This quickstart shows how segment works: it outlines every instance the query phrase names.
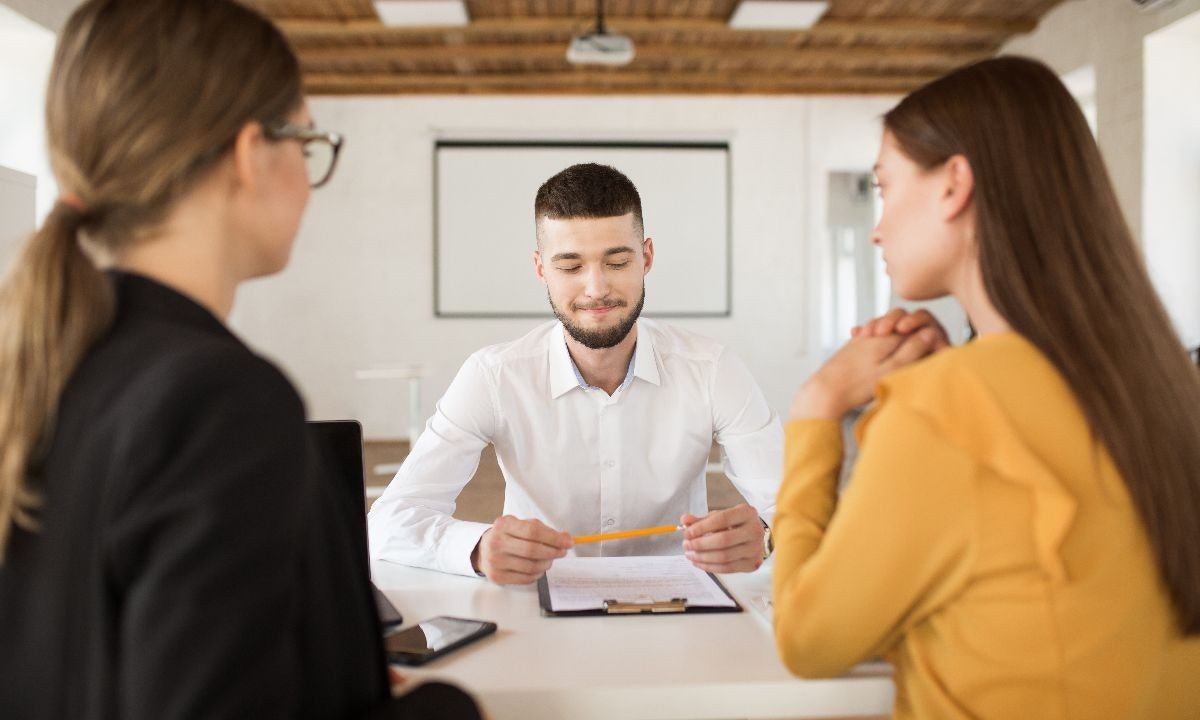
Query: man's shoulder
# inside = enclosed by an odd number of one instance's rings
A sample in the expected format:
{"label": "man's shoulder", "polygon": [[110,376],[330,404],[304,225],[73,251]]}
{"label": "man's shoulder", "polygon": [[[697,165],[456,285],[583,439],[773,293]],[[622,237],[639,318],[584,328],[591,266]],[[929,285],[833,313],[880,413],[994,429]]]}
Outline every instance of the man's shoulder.
{"label": "man's shoulder", "polygon": [[639,336],[650,338],[656,353],[663,358],[675,356],[682,359],[698,361],[716,361],[726,350],[725,345],[712,338],[678,326],[663,323],[643,317],[639,322]]}
{"label": "man's shoulder", "polygon": [[536,326],[520,338],[483,347],[471,355],[471,360],[486,368],[493,368],[536,358],[544,358],[549,344],[553,339],[553,334],[559,327],[558,320],[550,320]]}

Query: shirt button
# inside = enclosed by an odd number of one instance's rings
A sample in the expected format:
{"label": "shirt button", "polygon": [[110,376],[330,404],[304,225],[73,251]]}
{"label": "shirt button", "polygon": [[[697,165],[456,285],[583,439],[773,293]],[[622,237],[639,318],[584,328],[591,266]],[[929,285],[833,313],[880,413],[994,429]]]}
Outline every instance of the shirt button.
{"label": "shirt button", "polygon": [[614,525],[615,521],[612,518],[605,520],[604,525],[606,527],[610,527]]}

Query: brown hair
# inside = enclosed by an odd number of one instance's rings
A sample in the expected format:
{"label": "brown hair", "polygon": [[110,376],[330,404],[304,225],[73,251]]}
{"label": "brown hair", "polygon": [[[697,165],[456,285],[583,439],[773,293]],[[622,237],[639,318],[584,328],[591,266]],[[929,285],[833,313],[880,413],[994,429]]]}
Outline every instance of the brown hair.
{"label": "brown hair", "polygon": [[28,476],[53,433],[55,412],[65,385],[89,347],[108,330],[115,309],[109,282],[93,260],[95,254],[140,240],[165,218],[171,207],[227,151],[245,123],[284,121],[303,101],[299,65],[281,33],[261,16],[230,0],[89,0],[73,13],[59,39],[51,72],[46,117],[51,164],[64,195],[41,227],[26,243],[0,290],[0,455],[0,561],[14,526],[35,530],[39,497]]}
{"label": "brown hair", "polygon": [[591,163],[572,165],[556,174],[541,185],[536,194],[534,213],[537,226],[539,248],[541,244],[540,222],[542,218],[558,219],[618,217],[632,212],[636,233],[640,235],[644,232],[640,196],[634,184],[622,173],[610,166]]}
{"label": "brown hair", "polygon": [[928,169],[941,165],[953,155],[965,155],[974,174],[977,249],[987,295],[1012,328],[1044,353],[1067,381],[1097,437],[1112,456],[1144,523],[1160,572],[1185,634],[1200,634],[1200,555],[1195,548],[1200,531],[1200,380],[1155,291],[1121,211],[1100,154],[1079,106],[1048,66],[1022,57],[988,59],[947,75],[908,95],[883,121],[909,159]]}

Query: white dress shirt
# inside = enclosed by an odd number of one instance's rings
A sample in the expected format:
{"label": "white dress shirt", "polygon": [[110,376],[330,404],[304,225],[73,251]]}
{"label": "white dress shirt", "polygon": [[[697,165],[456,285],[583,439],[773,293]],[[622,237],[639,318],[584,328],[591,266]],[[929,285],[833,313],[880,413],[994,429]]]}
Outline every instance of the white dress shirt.
{"label": "white dress shirt", "polygon": [[[611,397],[602,390],[584,385],[569,355],[561,323],[551,320],[516,341],[487,347],[473,354],[460,369],[398,473],[369,512],[369,541],[372,558],[474,576],[469,557],[488,524],[453,519],[456,498],[478,468],[481,451],[492,442],[505,480],[504,514],[540,520],[552,528],[579,535],[678,523],[682,513],[707,514],[706,465],[714,436],[722,448],[725,471],[737,489],[765,520],[771,520],[782,471],[783,436],[781,423],[742,362],[716,342],[687,331],[640,318],[631,376]],[[582,544],[572,551],[581,556],[682,554],[680,534]]]}

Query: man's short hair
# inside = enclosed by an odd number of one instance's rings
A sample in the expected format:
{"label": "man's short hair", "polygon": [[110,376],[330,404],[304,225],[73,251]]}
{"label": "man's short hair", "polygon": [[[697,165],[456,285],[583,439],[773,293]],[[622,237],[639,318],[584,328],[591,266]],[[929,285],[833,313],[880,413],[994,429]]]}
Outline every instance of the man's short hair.
{"label": "man's short hair", "polygon": [[541,230],[541,218],[561,219],[618,217],[632,212],[636,234],[642,236],[643,224],[640,196],[634,184],[622,173],[610,166],[591,163],[571,165],[543,183],[536,194],[535,203],[535,219],[539,249],[542,243]]}

